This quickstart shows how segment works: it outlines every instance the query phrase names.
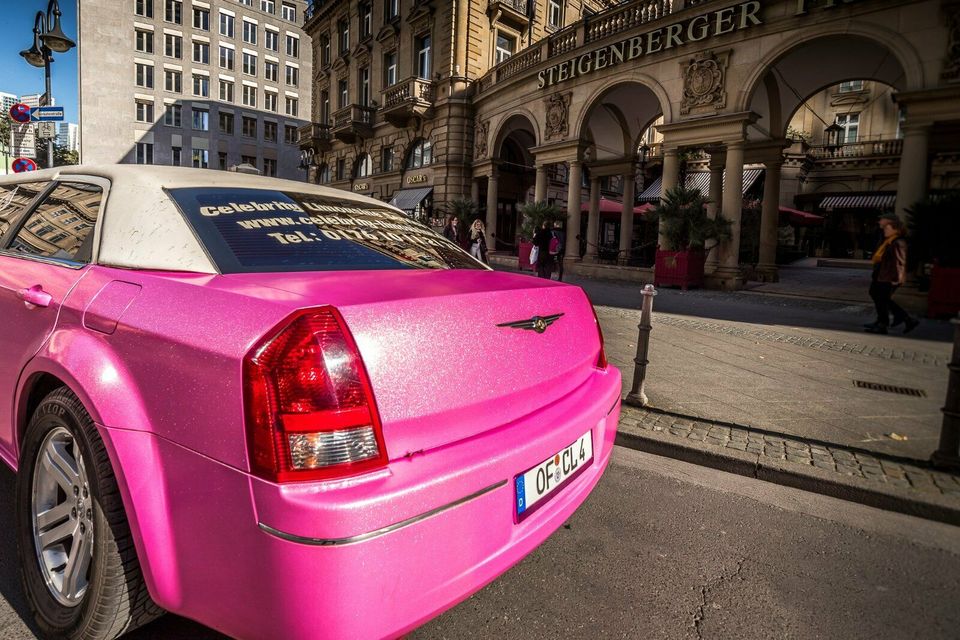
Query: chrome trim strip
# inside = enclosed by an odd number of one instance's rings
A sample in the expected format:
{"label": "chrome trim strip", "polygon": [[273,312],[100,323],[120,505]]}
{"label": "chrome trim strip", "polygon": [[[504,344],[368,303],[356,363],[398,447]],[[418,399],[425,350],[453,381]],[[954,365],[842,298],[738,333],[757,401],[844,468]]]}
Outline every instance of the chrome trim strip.
{"label": "chrome trim strip", "polygon": [[295,543],[313,546],[339,546],[357,543],[381,536],[424,520],[461,505],[506,485],[508,481],[505,479],[455,501],[402,521],[373,531],[344,538],[315,538],[300,536],[280,531],[261,522],[257,525],[263,531],[278,538]]}
{"label": "chrome trim strip", "polygon": [[617,398],[611,406],[606,415],[609,416],[612,412],[621,402],[621,398],[618,396]]}

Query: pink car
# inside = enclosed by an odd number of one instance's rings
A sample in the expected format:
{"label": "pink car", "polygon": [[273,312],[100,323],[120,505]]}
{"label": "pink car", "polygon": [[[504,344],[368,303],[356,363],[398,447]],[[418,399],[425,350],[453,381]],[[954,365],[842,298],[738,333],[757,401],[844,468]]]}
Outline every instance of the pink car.
{"label": "pink car", "polygon": [[27,600],[45,637],[115,638],[169,610],[241,639],[396,638],[483,587],[537,547],[584,502],[610,460],[619,414],[620,373],[607,364],[596,316],[581,289],[541,279],[493,272],[429,229],[381,202],[313,185],[223,172],[117,165],[109,168],[74,167],[0,179],[0,455],[17,473],[17,537]]}

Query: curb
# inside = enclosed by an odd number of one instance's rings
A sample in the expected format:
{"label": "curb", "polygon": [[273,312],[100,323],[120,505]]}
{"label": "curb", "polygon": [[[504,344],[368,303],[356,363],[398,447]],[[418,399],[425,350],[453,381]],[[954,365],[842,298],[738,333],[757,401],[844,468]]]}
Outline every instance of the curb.
{"label": "curb", "polygon": [[678,443],[675,437],[654,432],[639,434],[620,429],[617,434],[615,444],[629,448],[723,471],[900,513],[953,525],[960,526],[960,502],[940,495],[918,496],[916,491],[903,491],[888,487],[880,487],[871,481],[813,467],[806,467],[786,461],[778,462],[763,460],[758,455],[705,444],[701,447]]}

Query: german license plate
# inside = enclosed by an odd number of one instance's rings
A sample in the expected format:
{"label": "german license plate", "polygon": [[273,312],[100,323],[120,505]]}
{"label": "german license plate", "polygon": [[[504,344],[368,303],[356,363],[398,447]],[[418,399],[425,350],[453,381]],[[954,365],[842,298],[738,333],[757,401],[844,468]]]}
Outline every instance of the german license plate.
{"label": "german license plate", "polygon": [[574,442],[534,467],[515,477],[516,510],[517,522],[521,521],[544,504],[554,495],[581,473],[588,468],[593,459],[592,440],[592,432],[588,431]]}

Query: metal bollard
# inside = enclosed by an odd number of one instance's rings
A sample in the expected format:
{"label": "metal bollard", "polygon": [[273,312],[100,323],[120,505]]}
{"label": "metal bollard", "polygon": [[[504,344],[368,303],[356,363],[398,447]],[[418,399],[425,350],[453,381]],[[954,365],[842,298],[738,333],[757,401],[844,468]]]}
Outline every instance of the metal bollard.
{"label": "metal bollard", "polygon": [[951,363],[947,366],[950,372],[945,405],[942,409],[944,415],[942,425],[938,450],[932,456],[931,460],[934,466],[949,469],[960,470],[960,317],[951,320],[955,327],[954,347]]}
{"label": "metal bollard", "polygon": [[650,332],[652,328],[651,323],[653,299],[657,293],[653,285],[649,284],[644,286],[642,293],[643,297],[640,322],[638,328],[637,353],[634,361],[635,365],[632,388],[624,400],[628,404],[635,406],[643,407],[647,405],[648,401],[644,388],[647,364],[649,363],[648,357]]}

